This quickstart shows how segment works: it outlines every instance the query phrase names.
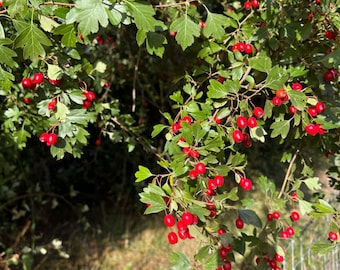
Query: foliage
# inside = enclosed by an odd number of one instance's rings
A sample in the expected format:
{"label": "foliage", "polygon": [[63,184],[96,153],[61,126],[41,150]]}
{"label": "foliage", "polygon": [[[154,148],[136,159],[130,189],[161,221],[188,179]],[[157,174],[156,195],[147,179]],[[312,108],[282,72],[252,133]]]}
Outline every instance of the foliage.
{"label": "foliage", "polygon": [[[330,165],[329,176],[334,187],[339,189],[339,73],[340,59],[339,40],[340,22],[338,1],[271,1],[263,2],[181,1],[81,0],[56,2],[39,0],[15,1],[4,0],[2,4],[0,27],[0,44],[1,148],[14,159],[17,151],[36,144],[40,138],[55,159],[81,158],[95,133],[94,145],[100,146],[103,136],[115,143],[125,143],[130,153],[140,144],[146,152],[157,156],[158,168],[140,165],[135,175],[137,183],[153,177],[140,194],[141,201],[148,205],[145,214],[161,212],[172,213],[179,222],[186,211],[197,217],[197,222],[188,225],[186,237],[202,240],[202,248],[197,251],[195,264],[206,269],[214,269],[231,262],[242,267],[256,267],[255,257],[263,257],[263,251],[272,259],[276,253],[282,254],[286,229],[296,225],[289,218],[289,211],[294,208],[302,214],[316,218],[326,215],[335,217],[328,230],[339,232],[339,211],[320,198],[315,199],[314,193],[320,191],[321,185],[313,170],[313,165],[319,158],[314,153],[326,153]],[[282,179],[271,179],[265,174],[249,180],[252,156],[261,145],[268,145],[281,151],[285,172]],[[190,261],[182,252],[170,255],[175,268],[190,268]],[[2,190],[14,183],[11,172],[15,171],[11,164],[1,163],[2,177],[8,176],[10,183],[2,184]],[[272,221],[266,215],[280,211],[281,217]],[[251,190],[259,191],[262,195],[262,202],[258,202]],[[244,222],[245,227],[236,228],[234,223],[238,217]],[[220,256],[220,249],[229,246],[233,247],[224,256]],[[43,74],[44,81],[36,80],[37,74]],[[246,123],[240,124],[239,115],[245,117]],[[322,251],[325,246],[319,243],[315,248]],[[216,233],[222,228],[227,229],[225,234]],[[270,158],[263,156],[264,162],[271,163]],[[159,110],[163,116],[162,120],[156,116]],[[243,256],[242,262],[238,258],[237,253]],[[265,263],[261,261],[258,267],[262,268]]]}

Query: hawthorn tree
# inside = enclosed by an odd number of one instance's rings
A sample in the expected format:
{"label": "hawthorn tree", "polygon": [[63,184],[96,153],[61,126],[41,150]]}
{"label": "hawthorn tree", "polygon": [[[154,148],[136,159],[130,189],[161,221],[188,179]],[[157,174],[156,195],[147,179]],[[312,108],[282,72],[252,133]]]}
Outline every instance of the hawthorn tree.
{"label": "hawthorn tree", "polygon": [[[84,148],[89,142],[90,126],[99,130],[96,145],[101,144],[101,136],[107,136],[113,143],[125,142],[131,152],[138,142],[157,155],[159,168],[155,172],[141,165],[135,175],[137,183],[152,178],[140,194],[141,201],[147,205],[145,214],[164,212],[164,224],[170,228],[168,238],[169,244],[176,244],[180,239],[195,238],[203,243],[192,263],[183,253],[172,253],[171,260],[182,269],[188,269],[193,266],[205,269],[230,269],[235,265],[244,269],[269,267],[278,270],[284,258],[284,240],[298,234],[298,223],[300,216],[321,217],[329,214],[333,218],[327,230],[330,241],[315,246],[316,250],[328,250],[339,244],[339,211],[322,199],[311,201],[311,193],[320,189],[321,185],[313,170],[313,164],[319,160],[313,153],[324,153],[331,167],[328,171],[332,186],[339,189],[339,67],[340,63],[339,34],[340,28],[339,1],[193,1],[80,0],[76,1],[6,0],[1,2],[0,49],[1,140],[6,149],[21,150],[28,146],[29,140],[35,138],[50,149],[51,155],[57,159],[63,159],[67,154],[80,159]],[[250,179],[247,162],[252,158],[252,148],[269,145],[282,151],[281,162],[286,166],[283,179],[271,179],[265,175]],[[150,139],[142,134],[144,121],[152,116],[143,115],[146,95],[164,117],[154,126]],[[262,195],[261,205],[253,195],[254,189]],[[120,91],[129,91],[132,97],[127,101]],[[165,142],[156,146],[162,150],[156,151],[151,142]],[[163,98],[170,98],[171,109]],[[155,89],[165,90],[167,94],[157,93]],[[269,162],[271,157],[267,155],[262,162]]]}

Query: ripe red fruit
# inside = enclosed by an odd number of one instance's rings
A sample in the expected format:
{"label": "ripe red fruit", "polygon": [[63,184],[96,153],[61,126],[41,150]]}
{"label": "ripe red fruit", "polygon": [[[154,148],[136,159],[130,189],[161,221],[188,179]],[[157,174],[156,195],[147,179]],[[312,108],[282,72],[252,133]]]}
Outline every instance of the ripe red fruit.
{"label": "ripe red fruit", "polygon": [[291,217],[292,221],[298,221],[300,218],[300,216],[298,212],[297,211],[293,211],[291,214]]}
{"label": "ripe red fruit", "polygon": [[247,10],[251,9],[252,5],[250,1],[246,1],[244,4],[244,8]]}
{"label": "ripe red fruit", "polygon": [[241,129],[245,129],[243,128],[247,127],[247,121],[246,117],[245,117],[241,115],[242,116],[238,116],[236,120],[237,126]]}
{"label": "ripe red fruit", "polygon": [[295,233],[293,228],[292,227],[288,227],[286,230],[286,231],[288,235],[289,236],[293,236],[294,234]]}
{"label": "ripe red fruit", "polygon": [[262,108],[260,107],[255,107],[253,110],[253,112],[256,118],[262,118],[264,114],[264,112]]}
{"label": "ripe red fruit", "polygon": [[280,235],[281,235],[281,238],[285,239],[289,238],[289,236],[287,232],[286,231],[282,231]]}
{"label": "ripe red fruit", "polygon": [[292,89],[296,91],[298,91],[302,90],[302,85],[300,83],[296,82],[292,84]]}
{"label": "ripe red fruit", "polygon": [[175,218],[170,214],[168,214],[164,216],[163,220],[164,224],[168,227],[170,227],[174,226],[175,222]]}
{"label": "ripe red fruit", "polygon": [[87,99],[86,99],[84,100],[83,101],[83,106],[81,106],[85,109],[89,108],[91,105],[91,101]]}
{"label": "ripe red fruit", "polygon": [[183,212],[182,216],[182,220],[186,225],[190,225],[193,224],[194,219],[192,214],[189,212]]}
{"label": "ripe red fruit", "polygon": [[193,180],[197,179],[197,175],[198,175],[196,170],[194,169],[193,169],[189,171],[189,177],[192,181]]}
{"label": "ripe red fruit", "polygon": [[241,178],[240,181],[240,186],[246,191],[248,191],[252,189],[252,183],[250,179],[245,178]]}
{"label": "ripe red fruit", "polygon": [[223,266],[223,270],[231,270],[232,269],[231,262],[229,261],[225,261],[225,264]]}
{"label": "ripe red fruit", "polygon": [[85,97],[90,101],[94,100],[96,96],[95,96],[94,92],[90,91],[88,91],[84,93]]}
{"label": "ripe red fruit", "polygon": [[239,143],[243,141],[243,133],[239,130],[234,130],[232,134],[232,137],[235,143]]}
{"label": "ripe red fruit", "polygon": [[41,134],[39,138],[40,141],[42,142],[46,142],[49,135],[47,132],[45,132]]}
{"label": "ripe red fruit", "polygon": [[295,114],[297,112],[297,108],[295,106],[291,105],[289,108],[289,112],[292,114]]}
{"label": "ripe red fruit", "polygon": [[217,174],[214,178],[214,180],[215,182],[218,187],[222,187],[224,184],[224,178],[222,176],[218,175]]}
{"label": "ripe red fruit", "polygon": [[291,199],[294,201],[297,201],[298,199],[297,193],[295,192],[294,191],[291,195]]}
{"label": "ripe red fruit", "polygon": [[226,258],[228,254],[229,251],[226,247],[222,246],[219,251],[219,254],[222,260]]}
{"label": "ripe red fruit", "polygon": [[305,130],[308,135],[315,136],[318,132],[319,130],[317,125],[315,124],[308,124],[307,126],[306,124]]}
{"label": "ripe red fruit", "polygon": [[214,196],[215,195],[215,191],[213,189],[209,189],[209,187],[205,192],[206,195],[209,196]]}
{"label": "ripe red fruit", "polygon": [[57,80],[59,79],[55,80],[50,78],[48,80],[52,85],[56,86],[60,86],[61,82],[61,80]]}
{"label": "ripe red fruit", "polygon": [[272,214],[273,218],[275,219],[279,219],[280,217],[280,213],[278,211],[274,211]]}
{"label": "ripe red fruit", "polygon": [[329,239],[330,241],[334,241],[334,242],[338,240],[338,234],[336,232],[330,231],[328,234]]}
{"label": "ripe red fruit", "polygon": [[53,133],[49,133],[51,134],[48,134],[46,142],[47,146],[51,146],[56,144],[58,139],[57,135]]}
{"label": "ripe red fruit", "polygon": [[33,82],[35,84],[41,84],[44,80],[44,75],[41,73],[35,73],[33,77],[32,83]]}
{"label": "ripe red fruit", "polygon": [[205,164],[201,162],[200,162],[195,165],[195,169],[197,174],[204,174],[206,170]]}
{"label": "ripe red fruit", "polygon": [[189,147],[185,147],[182,149],[182,153],[183,153],[188,156],[190,156],[191,152],[191,148]]}
{"label": "ripe red fruit", "polygon": [[177,222],[177,227],[178,231],[186,231],[187,229],[187,224],[182,220],[181,220]]}
{"label": "ripe red fruit", "polygon": [[275,269],[277,266],[276,261],[272,259],[268,261],[268,265],[269,265],[271,269]]}
{"label": "ripe red fruit", "polygon": [[191,150],[190,153],[189,153],[192,158],[196,158],[197,159],[200,155],[200,153],[199,152],[195,150]]}
{"label": "ripe red fruit", "polygon": [[209,210],[213,210],[216,209],[215,204],[212,202],[207,202],[206,204],[206,208]]}
{"label": "ripe red fruit", "polygon": [[280,263],[284,261],[284,257],[281,255],[277,253],[276,252],[275,257],[276,262],[279,262]]}
{"label": "ripe red fruit", "polygon": [[27,89],[31,89],[33,83],[32,82],[30,78],[23,78],[21,82],[21,83],[23,87],[23,88]]}
{"label": "ripe red fruit", "polygon": [[26,97],[24,98],[23,99],[24,103],[28,105],[31,103],[31,99]]}
{"label": "ripe red fruit", "polygon": [[281,98],[280,98],[276,96],[274,98],[273,96],[272,103],[274,106],[279,106],[283,103],[282,102]]}
{"label": "ripe red fruit", "polygon": [[327,83],[328,82],[332,81],[336,79],[338,75],[338,71],[334,68],[332,68],[328,70],[324,73],[324,79]]}
{"label": "ripe red fruit", "polygon": [[314,107],[309,107],[307,110],[308,114],[312,117],[316,117],[318,115],[318,111],[317,111],[316,107],[312,106]]}
{"label": "ripe red fruit", "polygon": [[328,30],[325,32],[325,37],[331,40],[335,40],[337,36],[336,32]]}
{"label": "ripe red fruit", "polygon": [[[253,52],[253,48],[252,44],[247,44],[249,43],[245,44],[244,49],[244,50],[246,54],[251,54]],[[258,0],[254,0],[252,1],[256,1]]]}
{"label": "ripe red fruit", "polygon": [[324,103],[320,101],[315,105],[315,107],[318,113],[322,113],[325,111],[325,107],[326,108]]}
{"label": "ripe red fruit", "polygon": [[174,243],[175,245],[178,241],[178,238],[175,232],[170,232],[168,235],[168,242],[173,245]]}
{"label": "ripe red fruit", "polygon": [[253,128],[257,126],[257,121],[255,117],[249,117],[247,121],[248,126],[251,128]]}
{"label": "ripe red fruit", "polygon": [[221,76],[218,76],[217,80],[221,83],[222,83],[227,79]]}
{"label": "ripe red fruit", "polygon": [[201,24],[201,28],[204,29],[206,25],[206,22],[202,21]]}
{"label": "ripe red fruit", "polygon": [[208,189],[215,190],[217,187],[217,185],[214,179],[209,179],[207,185],[208,183]]}
{"label": "ripe red fruit", "polygon": [[217,234],[220,235],[227,233],[225,232],[227,231],[223,228],[219,228],[217,231]]}
{"label": "ripe red fruit", "polygon": [[178,231],[178,235],[180,239],[184,240],[188,238],[189,236],[189,231],[187,230],[183,231]]}
{"label": "ripe red fruit", "polygon": [[251,3],[253,8],[255,8],[259,7],[259,1],[257,0],[252,0]]}
{"label": "ripe red fruit", "polygon": [[268,221],[272,221],[274,219],[272,214],[270,213],[267,214],[267,219]]}
{"label": "ripe red fruit", "polygon": [[181,127],[180,124],[176,123],[174,123],[171,125],[171,129],[173,133],[178,133],[178,131],[179,131]]}
{"label": "ripe red fruit", "polygon": [[214,120],[216,124],[220,124],[222,121],[222,119],[221,119],[216,116],[215,115]]}
{"label": "ripe red fruit", "polygon": [[238,229],[242,229],[244,226],[244,220],[243,222],[242,218],[238,217],[235,221],[235,224]]}

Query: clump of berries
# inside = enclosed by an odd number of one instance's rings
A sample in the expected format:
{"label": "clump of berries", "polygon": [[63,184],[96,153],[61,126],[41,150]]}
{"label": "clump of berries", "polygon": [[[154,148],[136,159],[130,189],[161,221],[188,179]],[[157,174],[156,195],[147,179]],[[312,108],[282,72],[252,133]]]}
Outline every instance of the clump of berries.
{"label": "clump of berries", "polygon": [[232,46],[232,52],[238,51],[242,53],[251,54],[253,52],[253,48],[252,44],[241,42],[239,42],[233,45]]}
{"label": "clump of berries", "polygon": [[35,90],[36,86],[42,83],[43,83],[44,79],[44,75],[41,73],[35,73],[32,79],[28,77],[23,78],[21,82],[22,86],[24,89],[28,89]]}
{"label": "clump of berries", "polygon": [[56,144],[58,140],[58,136],[54,133],[53,132],[51,133],[45,132],[41,134],[39,138],[40,141],[46,143],[47,146],[51,146]]}

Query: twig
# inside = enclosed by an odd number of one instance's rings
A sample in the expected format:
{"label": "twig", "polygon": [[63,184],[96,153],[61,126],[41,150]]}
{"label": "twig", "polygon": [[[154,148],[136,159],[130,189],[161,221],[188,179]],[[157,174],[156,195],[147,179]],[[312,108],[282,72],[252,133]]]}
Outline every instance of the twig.
{"label": "twig", "polygon": [[66,7],[74,7],[75,5],[76,4],[67,3],[59,2],[50,1],[42,3],[39,5],[54,5]]}
{"label": "twig", "polygon": [[138,76],[138,71],[140,59],[141,53],[141,46],[138,51],[136,63],[134,66],[133,86],[132,93],[132,112],[135,112],[136,108],[136,87]]}
{"label": "twig", "polygon": [[188,4],[192,2],[197,2],[197,0],[188,0],[190,1],[186,1],[170,4],[162,4],[156,5],[153,7],[158,8],[162,8],[173,7],[177,6],[184,5]]}
{"label": "twig", "polygon": [[13,245],[12,246],[13,249],[15,249],[19,243],[21,238],[23,238],[23,237],[29,229],[32,222],[30,220],[28,221],[27,222],[21,231],[17,236]]}
{"label": "twig", "polygon": [[278,197],[279,198],[281,197],[284,191],[287,184],[288,180],[290,174],[294,163],[297,156],[299,152],[299,150],[296,150],[296,151],[290,162],[290,163],[286,172],[284,180],[279,194]]}

